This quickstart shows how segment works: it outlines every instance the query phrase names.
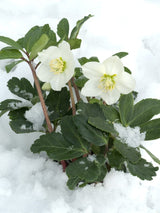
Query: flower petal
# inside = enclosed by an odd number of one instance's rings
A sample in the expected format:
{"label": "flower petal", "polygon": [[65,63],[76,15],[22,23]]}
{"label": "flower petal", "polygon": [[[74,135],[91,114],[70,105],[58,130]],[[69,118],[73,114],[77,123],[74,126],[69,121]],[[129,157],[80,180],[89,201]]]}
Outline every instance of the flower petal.
{"label": "flower petal", "polygon": [[58,91],[59,91],[65,86],[67,82],[65,76],[66,75],[58,74],[57,75],[53,75],[55,76],[50,80],[50,84],[53,90]]}
{"label": "flower petal", "polygon": [[51,46],[45,50],[42,50],[44,51],[38,53],[38,57],[39,61],[41,61],[43,63],[47,63],[51,61],[52,59],[57,58],[61,56],[60,51],[56,46]]}
{"label": "flower petal", "polygon": [[84,96],[91,96],[91,97],[95,96],[99,96],[101,94],[101,90],[98,88],[99,82],[96,80],[88,80],[85,84],[81,91],[81,94]]}
{"label": "flower petal", "polygon": [[82,71],[86,78],[87,77],[89,79],[95,78],[99,78],[105,73],[105,69],[104,65],[98,62],[89,62],[85,64],[82,66]]}
{"label": "flower petal", "polygon": [[117,79],[116,83],[116,87],[119,91],[119,92],[123,94],[127,94],[134,90],[135,86],[135,81],[132,76],[132,75],[126,72],[123,72],[121,76]]}
{"label": "flower petal", "polygon": [[123,64],[122,63],[118,56],[113,56],[109,58],[104,61],[103,64],[105,66],[106,74],[111,75],[117,74],[117,75],[121,74],[124,70]]}
{"label": "flower petal", "polygon": [[46,66],[42,64],[41,64],[36,73],[39,79],[43,82],[48,82],[53,78],[54,74],[53,72],[50,72],[49,68]]}
{"label": "flower petal", "polygon": [[109,105],[116,103],[120,97],[120,92],[116,89],[112,89],[114,90],[111,90],[105,93],[104,92],[101,94],[101,98]]}

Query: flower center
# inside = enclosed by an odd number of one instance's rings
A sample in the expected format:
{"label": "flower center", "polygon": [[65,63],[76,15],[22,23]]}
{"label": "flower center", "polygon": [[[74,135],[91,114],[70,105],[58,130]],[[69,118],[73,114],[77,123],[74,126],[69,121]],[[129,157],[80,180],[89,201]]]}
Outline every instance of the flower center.
{"label": "flower center", "polygon": [[52,59],[49,64],[51,69],[50,71],[55,73],[56,74],[63,73],[66,67],[66,61],[63,60],[62,57],[58,57],[60,58]]}
{"label": "flower center", "polygon": [[101,78],[100,80],[99,87],[101,89],[105,92],[109,90],[113,90],[115,86],[116,82],[115,81],[116,74],[112,75],[110,75],[104,74]]}

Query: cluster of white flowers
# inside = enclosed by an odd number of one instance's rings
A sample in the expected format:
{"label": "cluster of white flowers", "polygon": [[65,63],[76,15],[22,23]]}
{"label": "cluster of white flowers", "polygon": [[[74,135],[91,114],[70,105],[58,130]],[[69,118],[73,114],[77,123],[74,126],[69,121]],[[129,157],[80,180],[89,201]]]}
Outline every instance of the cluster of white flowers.
{"label": "cluster of white flowers", "polygon": [[[100,97],[109,105],[113,104],[117,102],[121,94],[127,94],[134,90],[135,86],[135,81],[132,76],[128,73],[124,71],[124,67],[119,57],[117,56],[112,56],[104,61],[103,63],[95,62],[88,62],[82,66],[82,70],[84,75],[88,80],[85,84],[81,91],[81,94],[88,97]],[[67,42],[64,41],[57,46],[59,47],[52,46],[45,50],[44,50],[38,54],[41,64],[37,72],[38,78],[43,82],[49,83],[53,90],[60,91],[72,77],[74,73],[75,64],[73,55]]]}

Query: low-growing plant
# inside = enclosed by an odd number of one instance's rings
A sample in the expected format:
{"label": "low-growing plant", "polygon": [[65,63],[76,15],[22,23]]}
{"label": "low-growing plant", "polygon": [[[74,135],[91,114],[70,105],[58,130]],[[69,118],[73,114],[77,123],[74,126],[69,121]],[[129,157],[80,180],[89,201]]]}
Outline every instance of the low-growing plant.
{"label": "low-growing plant", "polygon": [[78,21],[70,33],[68,20],[64,18],[58,23],[57,30],[57,34],[52,30],[48,24],[41,26],[35,26],[29,30],[25,36],[17,41],[15,41],[8,37],[0,36],[0,41],[8,45],[0,50],[0,60],[11,59],[5,68],[8,73],[14,70],[17,65],[21,63],[27,63],[33,76],[34,82],[33,86],[28,79],[14,77],[8,81],[8,87],[11,93],[17,96],[17,99],[6,99],[0,103],[0,116],[7,112],[10,120],[10,126],[14,132],[18,133],[42,132],[42,134],[32,145],[30,150],[34,153],[39,153],[45,151],[50,159],[61,164],[68,177],[67,185],[71,189],[93,183],[102,182],[106,175],[113,168],[119,171],[129,172],[143,180],[151,180],[156,174],[158,167],[153,166],[151,162],[147,162],[141,155],[141,149],[145,150],[156,163],[160,164],[160,160],[140,143],[144,140],[152,140],[160,138],[160,119],[153,119],[154,116],[160,113],[160,100],[148,98],[134,104],[137,94],[135,91],[135,82],[129,69],[122,64],[121,59],[129,54],[125,52],[120,52],[113,55],[101,63],[96,56],[88,58],[84,57],[78,59],[79,66],[75,68],[74,49],[81,47],[81,40],[78,36],[81,26],[93,15],[89,15]]}

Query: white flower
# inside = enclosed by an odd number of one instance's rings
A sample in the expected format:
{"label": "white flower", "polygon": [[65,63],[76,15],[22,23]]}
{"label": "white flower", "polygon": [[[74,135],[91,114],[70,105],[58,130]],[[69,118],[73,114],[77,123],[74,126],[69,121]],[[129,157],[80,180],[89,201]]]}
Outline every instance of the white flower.
{"label": "white flower", "polygon": [[67,42],[64,41],[57,46],[59,47],[53,46],[51,46],[45,50],[44,50],[38,54],[38,58],[41,63],[41,64],[37,72],[37,75],[39,79],[43,82],[51,83],[50,84],[53,90],[60,91],[72,77],[74,73],[74,69],[75,65],[74,62],[74,58],[69,45]]}
{"label": "white flower", "polygon": [[134,90],[135,85],[135,81],[132,76],[128,73],[124,71],[124,68],[122,63],[118,56],[112,56],[104,61],[103,63],[95,62],[89,62],[82,66],[83,73],[85,77],[89,79],[84,86],[81,91],[82,95],[87,96],[98,96],[100,97],[109,105],[113,104],[117,102],[120,96],[120,94],[127,94]]}

